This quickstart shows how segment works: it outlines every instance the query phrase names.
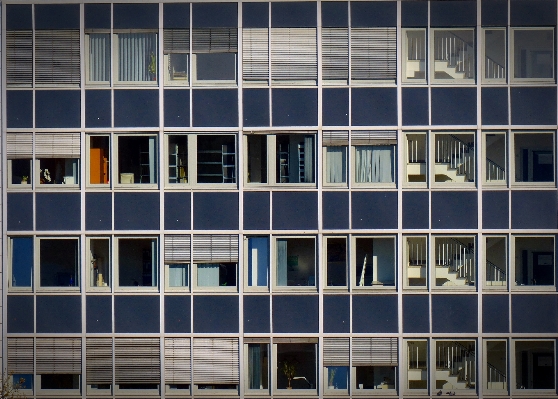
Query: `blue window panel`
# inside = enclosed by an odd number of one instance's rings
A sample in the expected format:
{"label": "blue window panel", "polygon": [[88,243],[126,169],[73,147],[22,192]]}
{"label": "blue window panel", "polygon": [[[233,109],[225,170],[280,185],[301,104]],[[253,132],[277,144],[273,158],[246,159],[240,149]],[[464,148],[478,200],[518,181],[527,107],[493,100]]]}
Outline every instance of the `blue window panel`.
{"label": "blue window panel", "polygon": [[433,125],[476,125],[477,121],[476,88],[432,88],[431,95],[432,106],[431,115]]}
{"label": "blue window panel", "polygon": [[349,229],[349,193],[345,191],[341,192],[337,191],[331,192],[323,192],[322,197],[322,214],[323,228],[328,229]]}
{"label": "blue window panel", "polygon": [[163,5],[163,27],[167,29],[172,29],[189,28],[190,16],[190,3],[167,3]]}
{"label": "blue window panel", "polygon": [[166,127],[190,127],[190,90],[181,90],[177,89],[175,90],[164,90],[164,123]]}
{"label": "blue window panel", "polygon": [[114,212],[115,218],[114,222],[116,230],[158,230],[160,222],[159,220],[160,198],[159,193],[114,193]]}
{"label": "blue window panel", "polygon": [[114,90],[114,125],[117,127],[155,127],[159,126],[159,111],[158,90]]}
{"label": "blue window panel", "polygon": [[238,89],[216,89],[214,90],[193,90],[193,125],[197,127],[234,127],[238,126]]}
{"label": "blue window panel", "polygon": [[429,301],[428,295],[403,295],[403,333],[428,333],[430,329],[429,320],[430,320]]}
{"label": "blue window panel", "polygon": [[79,4],[35,4],[35,29],[80,29],[80,9]]}
{"label": "blue window panel", "polygon": [[403,209],[402,217],[403,229],[427,229],[429,226],[429,197],[428,192],[416,191],[404,191],[402,199],[402,211]]}
{"label": "blue window panel", "polygon": [[318,295],[274,295],[272,303],[273,311],[272,313],[273,333],[318,333],[319,317],[318,319],[319,310]]}
{"label": "blue window panel", "polygon": [[238,27],[238,16],[237,3],[195,3],[192,5],[193,21],[193,28],[214,27]]}
{"label": "blue window panel", "polygon": [[111,8],[110,4],[84,4],[84,25],[85,29],[110,29],[111,23]]}
{"label": "blue window panel", "polygon": [[11,287],[27,287],[31,288],[33,285],[34,256],[33,249],[33,237],[18,237],[11,237],[11,274],[9,283]]}
{"label": "blue window panel", "polygon": [[86,333],[112,333],[112,297],[108,295],[88,295],[86,298]]}
{"label": "blue window panel", "polygon": [[271,2],[271,27],[317,27],[317,7],[316,2]]}
{"label": "blue window panel", "polygon": [[238,333],[239,329],[239,301],[237,295],[198,295],[193,297],[194,327],[194,333]]}
{"label": "blue window panel", "polygon": [[556,25],[557,4],[555,0],[512,0],[510,6],[510,12],[511,26],[549,26]]}
{"label": "blue window panel", "polygon": [[268,230],[270,227],[270,192],[245,192],[243,193],[244,199],[243,223],[244,229],[253,230]]}
{"label": "blue window panel", "polygon": [[432,333],[476,333],[478,329],[477,310],[477,295],[432,295]]}
{"label": "blue window panel", "polygon": [[321,13],[322,23],[322,27],[348,27],[348,2],[335,1],[337,2],[322,2],[321,4],[322,8]]}
{"label": "blue window panel", "polygon": [[517,125],[534,125],[538,124],[545,125],[556,125],[556,90],[552,87],[512,87],[510,92],[511,98],[511,114],[512,124]]}
{"label": "blue window panel", "polygon": [[318,229],[317,200],[317,192],[274,192],[272,201],[273,207],[273,229],[278,230],[295,230]]}
{"label": "blue window panel", "polygon": [[36,323],[37,333],[81,333],[82,329],[81,320],[82,316],[81,311],[81,297],[78,295],[54,295],[50,296],[36,295]]}
{"label": "blue window panel", "polygon": [[14,231],[33,230],[33,194],[29,193],[7,193],[7,231]]}
{"label": "blue window panel", "polygon": [[85,95],[85,121],[86,127],[111,127],[111,94],[110,90],[86,90]]}
{"label": "blue window panel", "polygon": [[267,295],[245,295],[243,301],[244,333],[270,333],[270,297]]}
{"label": "blue window panel", "polygon": [[112,195],[109,193],[86,193],[85,198],[85,208],[86,212],[85,217],[86,230],[110,230],[112,227]]}
{"label": "blue window panel", "polygon": [[242,9],[242,23],[243,28],[267,28],[269,25],[269,7],[268,3],[250,2],[243,2]]}
{"label": "blue window panel", "polygon": [[187,192],[165,192],[164,197],[164,228],[167,230],[189,230],[191,227],[191,194]]}
{"label": "blue window panel", "polygon": [[476,0],[454,0],[452,1],[432,1],[430,4],[430,23],[432,27],[459,27],[463,26],[472,27],[476,26]]}
{"label": "blue window panel", "polygon": [[160,304],[158,295],[144,296],[120,295],[114,297],[114,305],[115,333],[160,333]]}
{"label": "blue window panel", "polygon": [[317,89],[272,89],[272,126],[317,126]]}
{"label": "blue window panel", "polygon": [[9,295],[7,298],[7,333],[34,333],[34,301],[33,296],[27,295]]}
{"label": "blue window panel", "polygon": [[145,3],[143,4],[114,4],[113,7],[114,29],[154,29],[158,28],[159,11],[157,3]]}
{"label": "blue window panel", "polygon": [[509,333],[509,299],[507,295],[483,295],[482,306],[482,320],[483,326],[482,331],[485,333]]}
{"label": "blue window panel", "polygon": [[478,222],[477,212],[478,200],[476,191],[459,191],[451,192],[432,192],[431,200],[432,220],[432,229],[476,229]]}
{"label": "blue window panel", "polygon": [[350,296],[346,295],[324,295],[323,300],[323,318],[324,316],[323,325],[324,333],[350,333]]}
{"label": "blue window panel", "polygon": [[420,125],[428,125],[429,121],[428,106],[429,102],[428,95],[428,88],[402,88],[402,119],[403,125],[413,126]]}
{"label": "blue window panel", "polygon": [[352,320],[353,333],[398,333],[398,314],[397,295],[353,295]]}
{"label": "blue window panel", "polygon": [[6,7],[6,15],[5,22],[7,30],[32,30],[32,4],[7,4]]}
{"label": "blue window panel", "polygon": [[512,333],[558,333],[558,303],[556,295],[541,295],[532,294],[528,295],[512,295]]}
{"label": "blue window panel", "polygon": [[556,190],[548,191],[518,191],[512,191],[511,202],[512,216],[511,223],[513,229],[556,229],[558,225],[557,215],[558,211],[558,200],[557,196],[558,192]]}
{"label": "blue window panel", "polygon": [[487,88],[485,87],[481,89],[482,125],[508,125],[508,88]]}
{"label": "blue window panel", "polygon": [[239,223],[239,202],[238,193],[200,192],[196,192],[193,197],[194,229],[199,230],[210,230],[214,229],[223,230],[233,230],[238,229]]}
{"label": "blue window panel", "polygon": [[[322,89],[322,122],[324,126],[345,126],[349,124],[349,89]],[[322,3],[325,4],[333,4],[331,3]]]}
{"label": "blue window panel", "polygon": [[397,125],[397,92],[395,88],[353,88],[351,92],[352,101],[351,120],[353,126],[382,126]]}
{"label": "blue window panel", "polygon": [[81,202],[79,193],[36,193],[36,226],[37,230],[46,230],[50,231],[57,230],[80,230],[81,220],[80,221]]}
{"label": "blue window panel", "polygon": [[393,229],[397,228],[397,192],[352,192],[352,229]]}
{"label": "blue window panel", "polygon": [[28,90],[6,90],[6,103],[7,125],[8,128],[31,128],[33,125],[33,98],[32,91]]}
{"label": "blue window panel", "polygon": [[421,1],[401,1],[401,13],[402,27],[426,27],[428,24],[428,3]]}
{"label": "blue window panel", "polygon": [[390,1],[365,1],[361,2],[351,2],[351,27],[395,27],[397,22],[397,6],[396,2]]}
{"label": "blue window panel", "polygon": [[243,89],[243,110],[244,126],[248,127],[263,126],[268,126],[270,125],[269,89]]}
{"label": "blue window panel", "polygon": [[482,0],[481,7],[481,22],[483,26],[498,26],[503,27],[507,26],[508,18],[508,0]]}
{"label": "blue window panel", "polygon": [[165,333],[191,333],[191,297],[188,295],[167,295],[164,300],[165,310],[164,308],[165,322]]}
{"label": "blue window panel", "polygon": [[81,102],[79,90],[40,90],[35,92],[35,123],[37,128],[79,128],[81,125]]}
{"label": "blue window panel", "polygon": [[483,191],[482,196],[483,207],[482,218],[482,226],[486,229],[507,229],[509,226],[509,199],[507,191]]}

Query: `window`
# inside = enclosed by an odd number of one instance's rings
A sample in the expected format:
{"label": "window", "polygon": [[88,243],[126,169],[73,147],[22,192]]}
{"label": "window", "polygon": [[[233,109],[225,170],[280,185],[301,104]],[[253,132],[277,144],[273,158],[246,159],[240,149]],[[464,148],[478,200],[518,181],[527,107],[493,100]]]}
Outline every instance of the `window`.
{"label": "window", "polygon": [[298,391],[305,392],[316,392],[317,370],[317,339],[309,338],[274,338],[275,365],[274,370],[276,370],[275,383],[276,383],[275,390],[285,392],[284,390],[289,389],[289,394],[294,394]]}
{"label": "window", "polygon": [[115,56],[114,65],[117,82],[122,83],[131,84],[135,83],[156,82],[158,73],[158,60],[157,33],[151,32],[120,32],[115,34]]}
{"label": "window", "polygon": [[484,388],[486,393],[500,393],[505,395],[508,391],[507,364],[507,360],[508,356],[507,351],[507,340],[485,340],[484,343],[485,347],[484,351],[485,355],[484,373],[485,377],[485,384]]}
{"label": "window", "polygon": [[247,286],[252,288],[259,287],[263,287],[267,289],[269,276],[270,252],[270,244],[269,237],[250,236],[245,237],[247,262]]}
{"label": "window", "polygon": [[347,180],[347,168],[348,146],[348,131],[323,131],[323,148],[324,170],[323,172],[325,184],[338,185],[346,186]]}
{"label": "window", "polygon": [[165,85],[188,85],[189,79],[189,29],[164,29],[163,35],[165,78]]}
{"label": "window", "polygon": [[79,183],[80,149],[80,133],[58,133],[35,133],[35,157],[37,158],[35,175],[38,176],[39,184],[45,187],[49,185],[65,185],[77,187]]}
{"label": "window", "polygon": [[348,264],[347,259],[347,237],[325,237],[326,257],[326,287],[347,287],[347,268]]}
{"label": "window", "polygon": [[79,395],[81,383],[81,338],[36,338],[36,348],[35,353],[36,361],[37,387],[39,393],[55,395],[59,394],[64,395],[72,394]]}
{"label": "window", "polygon": [[9,251],[11,263],[11,277],[8,283],[11,290],[16,289],[32,289],[33,285],[33,237],[12,237],[9,242]]}
{"label": "window", "polygon": [[276,264],[275,285],[278,287],[316,287],[315,269],[316,265],[315,237],[286,237],[284,238],[276,238],[275,242],[276,246]]}
{"label": "window", "polygon": [[507,154],[506,145],[507,141],[505,132],[483,132],[484,144],[483,148],[484,152],[484,156],[483,158],[485,171],[484,174],[484,182],[490,184],[505,184],[507,180]]}
{"label": "window", "polygon": [[525,182],[536,183],[549,183],[554,182],[555,157],[554,146],[554,133],[548,132],[515,132],[513,135],[513,149],[515,168],[515,183]]}
{"label": "window", "polygon": [[323,345],[324,385],[324,394],[347,394],[349,385],[349,338],[324,338]]}
{"label": "window", "polygon": [[403,38],[404,42],[403,49],[404,54],[403,55],[403,80],[407,82],[419,82],[424,83],[426,80],[426,29],[403,29]]}
{"label": "window", "polygon": [[157,160],[158,156],[157,143],[157,137],[150,135],[129,136],[125,135],[116,135],[117,143],[118,171],[117,169],[118,183],[121,185],[126,185],[149,184],[153,185],[157,184]]}
{"label": "window", "polygon": [[554,65],[555,61],[554,50],[555,46],[554,41],[554,28],[512,28],[512,59],[510,63],[513,69],[513,77],[515,81],[554,81]]}
{"label": "window", "polygon": [[194,338],[193,345],[193,375],[194,393],[201,394],[215,395],[231,393],[237,393],[239,384],[239,347],[238,338]]}
{"label": "window", "polygon": [[194,83],[199,85],[217,83],[221,84],[226,83],[236,83],[237,70],[236,66],[237,62],[238,41],[237,34],[237,28],[194,28],[192,40],[193,62],[192,64],[193,68],[192,74]]}
{"label": "window", "polygon": [[115,338],[114,342],[115,390],[116,393],[127,395],[140,395],[148,393],[155,394],[159,394],[159,388],[161,379],[160,372],[161,365],[160,362],[160,338]]}
{"label": "window", "polygon": [[434,238],[434,248],[433,253],[435,264],[435,286],[450,289],[456,289],[475,286],[476,277],[475,246],[475,238],[464,236],[439,236]]}
{"label": "window", "polygon": [[486,83],[495,82],[506,82],[506,32],[505,28],[483,29],[484,39],[484,44],[483,49],[484,53],[483,74],[483,79]]}
{"label": "window", "polygon": [[230,135],[197,135],[197,183],[236,183],[236,136]]}
{"label": "window", "polygon": [[64,289],[61,287],[66,287],[75,288],[80,286],[80,271],[79,238],[38,238],[39,251],[38,255],[39,259],[39,265],[40,287],[45,288],[49,288]]}
{"label": "window", "polygon": [[395,254],[395,237],[353,237],[353,258],[351,263],[355,265],[354,280],[357,288],[369,288],[380,289],[384,287],[392,288],[395,287],[395,271],[396,267]]}
{"label": "window", "polygon": [[166,394],[171,395],[175,394],[186,395],[190,394],[191,376],[191,338],[165,338],[164,342],[165,348],[164,362],[165,372],[165,384]]}
{"label": "window", "polygon": [[33,75],[33,34],[32,30],[6,30],[6,46],[5,50],[6,56],[6,85],[9,87],[15,87],[19,86],[28,87],[32,87]]}
{"label": "window", "polygon": [[429,369],[428,365],[429,361],[428,352],[428,341],[424,339],[420,339],[416,340],[406,340],[407,352],[406,351],[407,359],[407,384],[406,388],[409,392],[416,393],[420,392],[427,393],[429,377]]}
{"label": "window", "polygon": [[33,141],[33,137],[31,133],[7,133],[6,136],[7,146],[6,151],[8,162],[8,187],[27,188],[31,188],[32,180],[32,160],[33,156],[32,151]]}
{"label": "window", "polygon": [[110,136],[106,135],[88,135],[87,139],[89,159],[88,170],[88,185],[108,185],[110,181]]}
{"label": "window", "polygon": [[359,338],[352,338],[352,368],[353,392],[357,395],[368,395],[373,394],[384,395],[390,391],[394,393],[397,388],[396,380],[398,363],[397,359],[398,353],[398,349],[397,338]]}
{"label": "window", "polygon": [[117,238],[117,253],[118,264],[117,271],[118,285],[120,288],[135,289],[131,287],[158,287],[158,247],[156,238]]}
{"label": "window", "polygon": [[13,385],[18,385],[20,394],[32,396],[34,387],[33,364],[34,343],[33,338],[5,338],[7,342],[7,371],[12,374],[11,381]]}
{"label": "window", "polygon": [[189,180],[188,171],[188,135],[166,135],[168,150],[168,183],[173,184],[187,184]]}
{"label": "window", "polygon": [[110,33],[106,32],[86,32],[85,39],[85,53],[86,65],[85,69],[86,77],[86,83],[90,85],[97,84],[110,84],[110,78],[111,46],[110,37]]}
{"label": "window", "polygon": [[87,393],[90,395],[101,394],[112,394],[113,368],[113,349],[112,338],[94,338],[88,337],[86,340],[86,376]]}
{"label": "window", "polygon": [[515,359],[512,364],[515,368],[515,382],[512,386],[515,395],[521,395],[532,396],[534,392],[539,393],[547,392],[550,394],[555,392],[555,340],[514,340],[513,345],[514,355]]}
{"label": "window", "polygon": [[540,237],[532,236],[516,236],[513,240],[514,244],[513,255],[514,257],[515,287],[540,286],[554,286],[555,282],[554,265],[554,251],[555,245],[553,236]]}
{"label": "window", "polygon": [[473,392],[476,388],[476,342],[473,340],[437,340],[435,343],[435,356],[436,378],[434,390],[449,394],[453,392],[459,394],[469,392]]}
{"label": "window", "polygon": [[474,83],[475,79],[475,34],[474,29],[437,29],[432,32],[433,36],[432,49],[433,80],[436,82],[470,83]]}
{"label": "window", "polygon": [[351,134],[351,143],[354,150],[354,179],[355,183],[376,183],[389,184],[395,182],[396,169],[395,154],[397,140],[395,131],[353,131]]}
{"label": "window", "polygon": [[111,275],[111,260],[110,239],[107,237],[103,237],[95,238],[91,237],[87,239],[88,246],[87,251],[88,257],[86,265],[89,270],[88,277],[88,290],[108,290],[111,285],[110,283]]}
{"label": "window", "polygon": [[237,291],[238,259],[238,235],[193,235],[193,251],[194,273],[192,278],[194,286],[197,290],[215,291]]}
{"label": "window", "polygon": [[497,289],[498,287],[503,288],[507,288],[507,275],[508,271],[507,264],[507,252],[508,254],[507,240],[506,236],[485,236],[485,267],[486,265],[485,274],[485,287],[490,288]]}
{"label": "window", "polygon": [[246,393],[261,393],[265,394],[269,392],[269,367],[270,363],[269,350],[269,340],[254,338],[244,338],[245,346],[245,362],[248,366],[248,371],[246,375]]}
{"label": "window", "polygon": [[434,133],[434,178],[436,183],[457,184],[462,184],[475,182],[475,165],[476,161],[475,154],[476,147],[474,133],[462,133],[453,132],[449,133]]}
{"label": "window", "polygon": [[405,133],[406,145],[406,183],[414,184],[417,183],[422,183],[426,184],[427,180],[427,158],[428,156],[427,137],[426,133],[420,132]]}
{"label": "window", "polygon": [[35,77],[35,84],[45,86],[80,86],[80,34],[79,30],[41,30],[37,29],[34,33],[35,49],[34,59],[35,67],[34,73]]}
{"label": "window", "polygon": [[405,252],[404,257],[406,269],[405,280],[405,284],[407,288],[418,289],[427,287],[428,271],[428,261],[427,236],[406,236],[404,238]]}
{"label": "window", "polygon": [[350,38],[351,54],[350,58],[351,64],[351,81],[367,81],[382,80],[395,81],[396,77],[396,65],[397,61],[396,42],[396,27],[368,27],[366,28],[351,28],[350,33]]}
{"label": "window", "polygon": [[164,253],[165,269],[165,273],[166,279],[165,286],[167,290],[179,290],[189,287],[190,255],[190,235],[165,235]]}

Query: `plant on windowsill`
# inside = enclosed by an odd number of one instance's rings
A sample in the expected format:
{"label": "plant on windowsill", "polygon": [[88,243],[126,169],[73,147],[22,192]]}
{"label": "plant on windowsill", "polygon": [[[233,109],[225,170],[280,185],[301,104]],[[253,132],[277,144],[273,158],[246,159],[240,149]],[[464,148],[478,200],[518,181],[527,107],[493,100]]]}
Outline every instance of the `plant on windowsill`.
{"label": "plant on windowsill", "polygon": [[30,177],[26,176],[22,176],[21,183],[22,184],[28,184],[28,178]]}
{"label": "plant on windowsill", "polygon": [[332,369],[331,369],[329,373],[328,386],[329,389],[333,389],[335,388],[334,384],[334,380],[335,376],[337,370],[334,368]]}
{"label": "plant on windowsill", "polygon": [[156,74],[157,70],[156,59],[154,52],[151,52],[150,57],[150,62],[148,66],[148,73],[149,73],[152,80],[155,81],[156,81]]}
{"label": "plant on windowsill", "polygon": [[291,384],[291,382],[296,372],[296,366],[295,361],[288,360],[284,360],[282,366],[282,370],[284,374],[288,381],[288,384],[287,389],[292,389]]}

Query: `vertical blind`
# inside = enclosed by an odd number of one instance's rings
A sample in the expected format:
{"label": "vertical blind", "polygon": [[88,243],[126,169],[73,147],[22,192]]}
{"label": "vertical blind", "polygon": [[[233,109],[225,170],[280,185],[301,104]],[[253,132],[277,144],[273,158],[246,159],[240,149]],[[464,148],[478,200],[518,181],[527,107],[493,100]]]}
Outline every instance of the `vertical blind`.
{"label": "vertical blind", "polygon": [[7,357],[7,369],[8,373],[21,374],[33,374],[33,361],[34,357],[33,338],[8,338],[7,341],[8,352]]}
{"label": "vertical blind", "polygon": [[31,85],[32,81],[32,67],[33,63],[32,48],[32,30],[16,30],[12,31],[8,30],[6,33],[6,83],[8,86],[13,85]]}
{"label": "vertical blind", "polygon": [[352,362],[353,366],[397,366],[397,359],[398,345],[397,338],[383,337],[379,337],[375,338],[353,338],[352,347]]}
{"label": "vertical blind", "polygon": [[190,338],[165,338],[165,352],[164,356],[165,372],[165,384],[189,384],[191,381],[191,355]]}
{"label": "vertical blind", "polygon": [[80,85],[80,35],[79,30],[35,30],[35,80],[36,84],[55,84]]}
{"label": "vertical blind", "polygon": [[7,147],[6,151],[7,155],[7,159],[28,159],[32,158],[32,133],[6,133]]}
{"label": "vertical blind", "polygon": [[271,78],[274,80],[317,80],[317,47],[316,28],[271,28]]}
{"label": "vertical blind", "polygon": [[193,354],[194,374],[194,384],[239,384],[239,351],[237,338],[194,338]]}
{"label": "vertical blind", "polygon": [[269,77],[269,43],[268,28],[246,28],[242,30],[243,38],[243,80],[267,80]]}
{"label": "vertical blind", "polygon": [[323,345],[323,356],[324,366],[349,366],[349,338],[324,338]]}
{"label": "vertical blind", "polygon": [[[149,81],[156,78],[157,62],[157,33],[118,33],[118,81]],[[153,67],[155,71],[155,75],[150,71]]]}
{"label": "vertical blind", "polygon": [[110,57],[111,53],[110,34],[106,33],[93,33],[88,35],[89,41],[89,80],[99,82],[108,82],[110,79]]}
{"label": "vertical blind", "polygon": [[160,384],[160,340],[157,338],[115,338],[114,345],[115,343],[115,384]]}
{"label": "vertical blind", "polygon": [[164,258],[166,264],[190,263],[190,235],[165,235],[164,244]]}
{"label": "vertical blind", "polygon": [[396,27],[386,27],[384,28],[352,28],[350,37],[351,45],[351,80],[362,80],[395,79],[397,66],[396,47]]}
{"label": "vertical blind", "polygon": [[80,158],[80,133],[36,133],[35,138],[35,150],[36,158],[40,159],[43,158]]}
{"label": "vertical blind", "polygon": [[216,234],[212,235],[193,235],[193,261],[196,263],[207,263],[230,262],[238,262],[238,235],[221,235]]}
{"label": "vertical blind", "polygon": [[112,344],[112,338],[86,338],[86,363],[87,383],[88,385],[101,384],[112,384],[113,365],[112,358],[113,351]]}
{"label": "vertical blind", "polygon": [[37,338],[36,343],[36,374],[81,374],[81,338]]}
{"label": "vertical blind", "polygon": [[348,78],[349,59],[348,44],[348,28],[322,28],[322,79],[327,80],[347,80]]}

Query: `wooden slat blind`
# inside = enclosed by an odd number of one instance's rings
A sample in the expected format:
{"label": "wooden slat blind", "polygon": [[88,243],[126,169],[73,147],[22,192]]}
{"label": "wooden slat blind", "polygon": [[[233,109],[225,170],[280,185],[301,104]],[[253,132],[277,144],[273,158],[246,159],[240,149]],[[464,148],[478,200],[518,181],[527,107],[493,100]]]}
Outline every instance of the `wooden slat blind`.
{"label": "wooden slat blind", "polygon": [[7,341],[8,352],[7,357],[7,372],[17,374],[33,374],[33,363],[34,357],[33,338],[8,338]]}
{"label": "wooden slat blind", "polygon": [[76,85],[80,85],[80,35],[79,30],[35,30],[35,80],[36,84],[47,84]]}
{"label": "wooden slat blind", "polygon": [[164,254],[165,264],[190,263],[190,235],[165,235],[164,246]]}
{"label": "wooden slat blind", "polygon": [[115,338],[114,344],[115,346],[115,384],[160,384],[160,340],[157,338]]}
{"label": "wooden slat blind", "polygon": [[194,53],[236,53],[238,50],[238,37],[237,28],[194,28],[192,34],[192,44]]}
{"label": "wooden slat blind", "polygon": [[243,50],[242,54],[243,58],[243,80],[267,80],[269,77],[269,45],[268,28],[245,28],[243,31]]}
{"label": "wooden slat blind", "polygon": [[32,158],[32,133],[6,133],[7,147],[6,151],[7,155],[7,159],[28,159]]}
{"label": "wooden slat blind", "polygon": [[37,338],[36,343],[36,374],[81,374],[81,338]]}
{"label": "wooden slat blind", "polygon": [[86,338],[86,361],[87,383],[88,385],[99,384],[112,384],[113,366],[112,357],[113,351],[112,342],[112,338]]}
{"label": "wooden slat blind", "polygon": [[188,53],[190,49],[189,48],[189,29],[164,29],[163,34],[163,47],[165,53]]}
{"label": "wooden slat blind", "polygon": [[316,28],[271,28],[271,78],[274,80],[317,80],[317,49]]}
{"label": "wooden slat blind", "polygon": [[32,56],[32,30],[16,30],[6,32],[6,83],[8,86],[13,85],[25,85],[30,86],[32,82],[33,54]]}
{"label": "wooden slat blind", "polygon": [[189,384],[191,381],[191,355],[190,338],[165,338],[165,352],[164,356],[165,362],[165,384]]}
{"label": "wooden slat blind", "polygon": [[348,80],[349,60],[349,49],[348,28],[322,28],[322,79],[327,80]]}
{"label": "wooden slat blind", "polygon": [[193,235],[193,261],[197,263],[235,262],[238,262],[238,235],[221,235],[216,234],[212,235]]}
{"label": "wooden slat blind", "polygon": [[324,338],[323,343],[323,352],[324,366],[349,366],[349,356],[350,352],[349,347],[349,338]]}
{"label": "wooden slat blind", "polygon": [[386,27],[384,28],[352,28],[350,40],[351,44],[351,80],[390,80],[396,78],[397,57],[396,56],[396,27]]}
{"label": "wooden slat blind", "polygon": [[385,144],[389,145],[397,143],[397,131],[351,131],[351,145],[381,145]]}
{"label": "wooden slat blind", "polygon": [[237,338],[194,338],[193,355],[194,379],[194,384],[239,384],[239,351]]}
{"label": "wooden slat blind", "polygon": [[348,131],[323,131],[322,142],[322,146],[344,146],[348,145],[348,138],[349,134]]}
{"label": "wooden slat blind", "polygon": [[37,159],[46,158],[80,158],[80,133],[35,133],[35,151]]}
{"label": "wooden slat blind", "polygon": [[397,338],[381,337],[375,338],[353,338],[352,347],[352,366],[397,366],[397,357],[398,347]]}

